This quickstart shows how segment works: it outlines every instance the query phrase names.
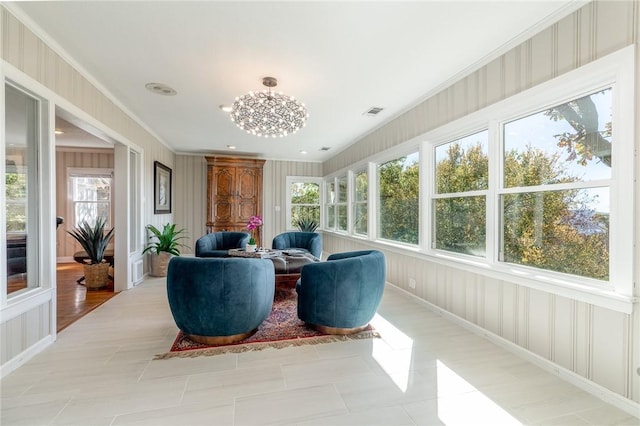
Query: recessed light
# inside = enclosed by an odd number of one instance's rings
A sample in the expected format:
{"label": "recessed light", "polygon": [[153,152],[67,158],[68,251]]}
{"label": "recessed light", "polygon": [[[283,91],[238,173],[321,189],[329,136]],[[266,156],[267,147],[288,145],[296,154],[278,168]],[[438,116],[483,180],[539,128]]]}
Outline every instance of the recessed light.
{"label": "recessed light", "polygon": [[300,150],[299,152],[302,154],[307,154],[307,151],[305,150]]}
{"label": "recessed light", "polygon": [[162,95],[165,96],[173,96],[177,94],[177,91],[169,86],[165,84],[161,83],[147,83],[145,86],[148,90],[156,94]]}
{"label": "recessed light", "polygon": [[232,145],[227,145],[227,148],[231,150],[235,150],[236,148],[236,146]]}
{"label": "recessed light", "polygon": [[59,129],[55,129],[54,133],[57,135],[65,134],[63,133],[65,132]]}
{"label": "recessed light", "polygon": [[232,111],[232,106],[228,105],[220,104],[219,107],[222,111],[227,112],[227,113]]}

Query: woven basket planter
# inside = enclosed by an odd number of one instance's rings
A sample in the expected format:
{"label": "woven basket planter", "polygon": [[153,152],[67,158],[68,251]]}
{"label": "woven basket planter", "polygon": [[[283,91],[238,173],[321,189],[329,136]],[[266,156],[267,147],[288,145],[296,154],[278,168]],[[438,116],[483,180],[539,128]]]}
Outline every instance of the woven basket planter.
{"label": "woven basket planter", "polygon": [[96,290],[101,289],[107,287],[108,281],[108,271],[110,266],[109,263],[104,262],[99,264],[85,264],[84,267],[85,283],[87,290]]}
{"label": "woven basket planter", "polygon": [[161,252],[158,254],[153,252],[150,257],[151,262],[151,266],[150,275],[156,277],[167,277],[168,264],[173,255],[167,252]]}

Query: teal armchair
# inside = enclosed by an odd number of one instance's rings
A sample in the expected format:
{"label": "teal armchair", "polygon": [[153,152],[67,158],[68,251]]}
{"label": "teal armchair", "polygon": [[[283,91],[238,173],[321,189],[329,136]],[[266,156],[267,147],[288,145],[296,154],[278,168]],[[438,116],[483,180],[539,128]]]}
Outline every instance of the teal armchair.
{"label": "teal armchair", "polygon": [[301,276],[296,285],[298,296],[297,314],[299,318],[310,326],[325,333],[336,334],[349,334],[364,330],[375,314],[380,304],[385,286],[386,274],[385,258],[382,252],[374,250],[332,254],[325,262],[312,263],[302,267]]}

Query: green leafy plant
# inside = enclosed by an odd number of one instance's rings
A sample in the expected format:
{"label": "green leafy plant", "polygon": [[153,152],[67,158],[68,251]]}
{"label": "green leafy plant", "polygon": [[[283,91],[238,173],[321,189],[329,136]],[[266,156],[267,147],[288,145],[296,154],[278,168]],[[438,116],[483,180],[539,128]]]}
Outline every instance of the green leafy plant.
{"label": "green leafy plant", "polygon": [[319,225],[315,220],[308,218],[300,218],[295,221],[296,225],[299,230],[303,232],[315,232]]}
{"label": "green leafy plant", "polygon": [[184,231],[184,229],[175,230],[176,225],[167,223],[163,227],[162,231],[152,225],[147,225],[146,229],[151,232],[156,240],[148,245],[143,251],[144,254],[148,251],[158,254],[164,251],[177,256],[180,254],[179,247],[187,247],[178,241],[187,237],[181,235]]}
{"label": "green leafy plant", "polygon": [[115,228],[111,228],[106,234],[104,230],[106,222],[106,218],[98,218],[92,227],[87,221],[83,221],[79,226],[67,233],[77,240],[87,254],[91,264],[98,264],[103,262],[104,258],[104,253],[109,243],[113,237]]}

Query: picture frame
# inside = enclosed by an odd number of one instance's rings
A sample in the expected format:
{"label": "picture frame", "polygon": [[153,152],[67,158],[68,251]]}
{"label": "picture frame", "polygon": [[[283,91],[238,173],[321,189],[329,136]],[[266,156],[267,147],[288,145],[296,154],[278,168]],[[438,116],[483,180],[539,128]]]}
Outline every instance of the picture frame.
{"label": "picture frame", "polygon": [[154,161],[154,214],[171,214],[172,198],[172,170],[168,167],[158,161]]}

